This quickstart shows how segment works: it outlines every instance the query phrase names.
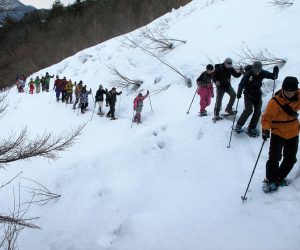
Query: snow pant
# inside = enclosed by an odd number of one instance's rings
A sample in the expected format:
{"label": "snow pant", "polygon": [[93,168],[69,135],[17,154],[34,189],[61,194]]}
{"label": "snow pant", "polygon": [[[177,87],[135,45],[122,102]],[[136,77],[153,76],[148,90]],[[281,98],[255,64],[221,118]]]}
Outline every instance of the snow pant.
{"label": "snow pant", "polygon": [[42,91],[43,93],[46,89],[46,84],[44,83],[42,83]]}
{"label": "snow pant", "polygon": [[110,109],[108,113],[107,112],[107,117],[109,117],[109,116],[113,118],[115,118],[115,104],[111,104],[110,107]]}
{"label": "snow pant", "polygon": [[40,85],[36,85],[36,93],[40,93]]}
{"label": "snow pant", "polygon": [[72,96],[73,94],[71,93],[67,93],[66,98],[66,102],[69,103],[67,102],[72,103]]}
{"label": "snow pant", "polygon": [[46,82],[45,87],[46,92],[49,92],[49,83],[48,85]]}
{"label": "snow pant", "polygon": [[83,114],[84,110],[85,112],[88,106],[88,103],[87,102],[85,103],[81,103],[81,111]]}
{"label": "snow pant", "polygon": [[62,101],[63,103],[66,99],[67,94],[66,90],[62,90]]}
{"label": "snow pant", "polygon": [[211,88],[204,87],[200,87],[199,91],[200,101],[200,112],[204,112],[207,106],[209,106],[211,102],[211,97],[212,93],[210,92],[212,92]]}
{"label": "snow pant", "polygon": [[134,117],[134,122],[140,123],[141,121],[141,112],[136,112],[136,113]]}
{"label": "snow pant", "polygon": [[218,87],[217,88],[217,95],[216,100],[215,111],[214,112],[216,116],[218,116],[221,108],[222,102],[223,97],[226,92],[230,97],[229,103],[227,105],[226,110],[232,110],[232,107],[235,101],[236,97],[236,93],[232,87],[231,85],[226,88]]}
{"label": "snow pant", "polygon": [[[269,151],[269,158],[266,164],[266,178],[271,182],[275,182],[279,179],[286,178],[292,169],[294,165],[297,161],[296,155],[298,150],[298,146],[299,136],[289,139],[285,139],[275,134],[271,134],[270,146]],[[279,167],[279,162],[282,157],[282,151],[283,153],[283,159]]]}
{"label": "snow pant", "polygon": [[99,115],[104,113],[103,110],[103,101],[99,101],[97,102],[99,106],[98,113]]}
{"label": "snow pant", "polygon": [[74,110],[76,108],[76,104],[79,102],[80,98],[79,94],[76,94],[75,92],[75,102],[73,106]]}
{"label": "snow pant", "polygon": [[34,88],[30,88],[29,94],[33,94]]}
{"label": "snow pant", "polygon": [[[252,98],[247,95],[244,95],[244,102],[245,108],[237,122],[237,125],[244,126],[244,125],[249,117],[252,113],[254,114],[253,115],[248,126],[249,129],[256,129],[258,121],[259,121],[261,114],[262,101],[261,97],[256,98]],[[253,113],[253,109],[254,109],[254,113]]]}
{"label": "snow pant", "polygon": [[59,90],[55,90],[56,94],[56,99],[58,103],[60,97],[61,91]]}

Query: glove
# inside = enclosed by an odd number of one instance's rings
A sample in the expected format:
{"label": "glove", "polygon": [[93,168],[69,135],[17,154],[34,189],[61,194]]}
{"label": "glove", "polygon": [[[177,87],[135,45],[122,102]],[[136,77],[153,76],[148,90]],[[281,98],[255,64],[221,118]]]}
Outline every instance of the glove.
{"label": "glove", "polygon": [[243,65],[242,67],[241,65],[239,69],[242,74],[246,73],[245,72],[244,67],[243,69]]}
{"label": "glove", "polygon": [[149,94],[149,90],[147,90],[147,94]]}
{"label": "glove", "polygon": [[276,80],[278,78],[279,68],[278,66],[274,66],[273,70],[273,74],[274,74]]}
{"label": "glove", "polygon": [[214,94],[212,94],[211,97],[214,98]]}
{"label": "glove", "polygon": [[268,129],[263,129],[262,132],[262,136],[263,140],[268,140],[266,139],[270,138],[270,130]]}
{"label": "glove", "polygon": [[241,97],[241,93],[237,93],[237,99],[240,99]]}
{"label": "glove", "polygon": [[216,81],[215,83],[218,88],[220,85],[220,81]]}
{"label": "glove", "polygon": [[119,93],[122,94],[122,91]]}

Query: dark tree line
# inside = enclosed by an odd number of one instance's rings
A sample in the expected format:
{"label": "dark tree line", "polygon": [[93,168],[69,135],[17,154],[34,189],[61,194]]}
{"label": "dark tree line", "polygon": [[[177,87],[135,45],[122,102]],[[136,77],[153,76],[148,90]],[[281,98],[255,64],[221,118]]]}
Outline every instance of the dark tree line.
{"label": "dark tree line", "polygon": [[0,87],[6,86],[13,83],[17,74],[30,74],[58,62],[67,57],[72,55],[81,50],[122,34],[129,32],[148,23],[169,11],[173,8],[177,8],[191,1],[192,0],[83,0],[77,0],[74,4],[66,6],[62,5],[60,1],[55,1],[52,7],[49,11],[43,10],[37,10],[27,14],[19,22],[8,17],[3,21],[3,25],[0,29],[0,46],[1,50],[0,59],[0,75],[1,83]]}

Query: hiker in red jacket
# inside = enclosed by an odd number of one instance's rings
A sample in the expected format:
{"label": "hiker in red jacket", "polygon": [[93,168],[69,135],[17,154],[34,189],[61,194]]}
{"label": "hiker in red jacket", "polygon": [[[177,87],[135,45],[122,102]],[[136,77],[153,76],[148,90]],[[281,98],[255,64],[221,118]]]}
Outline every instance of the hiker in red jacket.
{"label": "hiker in red jacket", "polygon": [[133,122],[140,123],[141,123],[141,114],[143,106],[143,101],[149,96],[149,92],[147,89],[147,94],[143,96],[142,93],[139,93],[137,97],[134,100],[134,107],[133,107],[136,113],[135,114]]}

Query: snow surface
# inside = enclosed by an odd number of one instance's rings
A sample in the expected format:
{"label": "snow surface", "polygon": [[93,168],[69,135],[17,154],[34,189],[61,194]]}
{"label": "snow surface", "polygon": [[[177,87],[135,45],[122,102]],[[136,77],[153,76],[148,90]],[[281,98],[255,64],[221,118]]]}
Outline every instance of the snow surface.
{"label": "snow surface", "polygon": [[[267,1],[258,0],[246,1],[235,0],[219,1],[203,1],[197,0],[180,9],[167,14],[150,24],[149,27],[162,26],[170,37],[187,40],[187,44],[178,46],[175,50],[162,57],[193,80],[193,87],[188,89],[181,77],[139,49],[128,48],[123,45],[124,37],[118,37],[83,51],[33,75],[49,73],[71,78],[75,81],[83,80],[95,93],[100,83],[109,88],[113,77],[107,66],[113,65],[128,77],[145,81],[140,90],[152,92],[170,84],[170,88],[151,97],[154,113],[150,110],[149,99],[145,101],[141,125],[131,128],[132,104],[135,94],[122,94],[116,106],[119,119],[114,121],[94,116],[93,121],[88,123],[78,143],[55,162],[40,159],[12,164],[1,171],[1,182],[5,182],[21,171],[23,176],[39,181],[51,191],[62,195],[61,199],[51,202],[46,206],[31,206],[28,216],[40,216],[38,224],[43,230],[26,230],[19,236],[19,248],[29,250],[59,250],[63,249],[78,250],[165,250],[228,249],[300,249],[300,197],[299,164],[297,163],[289,176],[293,181],[291,185],[271,195],[264,194],[261,189],[265,171],[269,141],[264,148],[248,194],[248,202],[242,203],[240,198],[244,193],[262,142],[260,138],[249,138],[245,135],[233,135],[231,149],[227,148],[232,123],[229,119],[213,124],[211,120],[212,116],[202,118],[198,117],[199,97],[193,104],[190,115],[185,114],[195,91],[195,80],[204,69],[210,58],[216,63],[221,62],[227,57],[238,59],[236,55],[245,43],[255,51],[267,48],[276,56],[287,58],[287,63],[280,71],[277,88],[287,74],[299,77],[300,54],[299,50],[300,36],[296,31],[300,24],[300,4],[296,1],[292,7],[281,9],[269,7]],[[9,132],[28,126],[32,135],[41,134],[46,130],[59,134],[88,121],[92,112],[77,116],[69,106],[51,100],[51,92],[35,95],[17,94],[13,88],[8,97],[10,107],[0,126],[2,137],[8,136]],[[30,182],[20,178],[1,190],[0,212],[6,212],[13,206],[12,185],[17,190],[19,181],[22,186],[35,186]],[[264,81],[264,108],[271,95],[272,81]],[[25,201],[30,199],[30,195],[21,188],[21,198]],[[240,79],[231,82],[236,89]],[[214,100],[208,111],[213,114]],[[139,31],[134,31],[131,36],[138,37]],[[242,101],[238,109],[241,113],[243,106]],[[228,99],[227,95],[223,101],[224,107]]]}

